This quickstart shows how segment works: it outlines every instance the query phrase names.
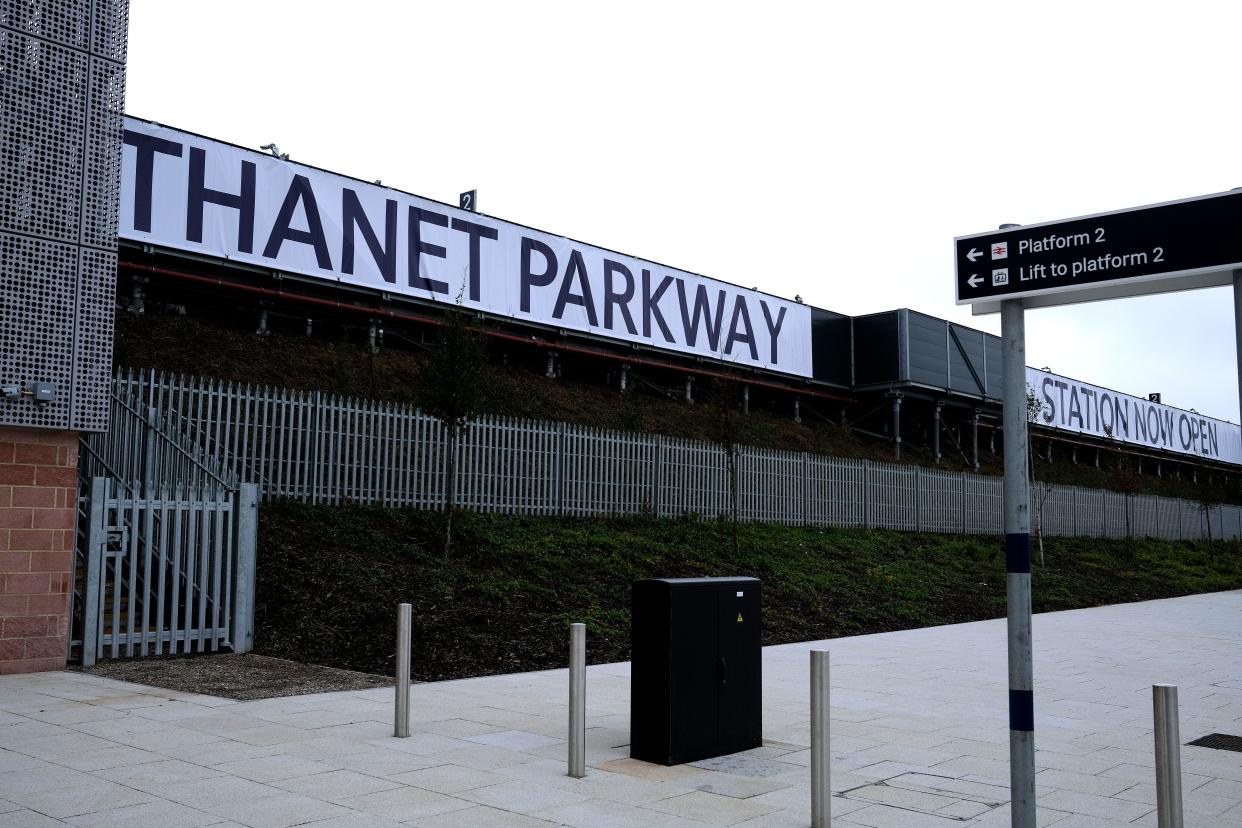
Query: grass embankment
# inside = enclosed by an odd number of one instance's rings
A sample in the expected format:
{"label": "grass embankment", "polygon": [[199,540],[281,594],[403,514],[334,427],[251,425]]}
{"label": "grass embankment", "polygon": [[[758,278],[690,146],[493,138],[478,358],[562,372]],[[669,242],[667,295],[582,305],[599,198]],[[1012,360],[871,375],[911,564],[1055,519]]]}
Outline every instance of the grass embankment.
{"label": "grass embankment", "polygon": [[[764,643],[771,644],[994,618],[1005,612],[1005,571],[1000,539],[752,524],[739,527],[739,550],[733,551],[731,525],[718,521],[633,519],[585,520],[462,514],[451,558],[445,563],[439,547],[443,519],[438,513],[353,506],[338,508],[279,502],[261,508],[256,643],[260,654],[375,673],[391,673],[395,605],[404,601],[414,605],[414,677],[428,680],[555,667],[564,665],[568,622],[588,623],[590,661],[596,663],[628,659],[629,584],[643,577],[753,575],[764,581]],[[1242,547],[1233,542],[1195,543],[1053,539],[1045,542],[1046,563],[1034,571],[1034,609],[1047,611],[1242,588]]]}

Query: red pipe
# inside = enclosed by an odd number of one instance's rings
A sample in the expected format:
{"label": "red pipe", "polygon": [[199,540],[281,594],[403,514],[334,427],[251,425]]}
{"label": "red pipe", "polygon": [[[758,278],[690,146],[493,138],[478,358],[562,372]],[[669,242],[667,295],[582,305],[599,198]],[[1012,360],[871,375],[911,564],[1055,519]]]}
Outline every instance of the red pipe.
{"label": "red pipe", "polygon": [[[852,400],[847,396],[749,378],[740,379],[736,376],[710,370],[677,366],[657,360],[634,356],[624,356],[596,349],[547,341],[533,335],[526,337],[484,329],[486,335],[499,339],[566,352],[578,353],[625,363],[645,365],[707,377],[716,378],[818,398],[847,402]],[[433,325],[441,325],[440,319],[384,308],[367,307],[277,290],[122,260],[118,265],[129,270],[157,274],[194,282],[342,310]]]}

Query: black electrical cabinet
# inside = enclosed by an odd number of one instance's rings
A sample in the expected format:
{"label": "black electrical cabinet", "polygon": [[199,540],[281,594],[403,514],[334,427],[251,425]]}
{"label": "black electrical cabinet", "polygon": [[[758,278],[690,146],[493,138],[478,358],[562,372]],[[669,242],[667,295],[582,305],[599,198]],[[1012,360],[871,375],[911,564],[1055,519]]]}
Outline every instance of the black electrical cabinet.
{"label": "black electrical cabinet", "polygon": [[655,579],[634,582],[632,604],[631,758],[672,766],[761,746],[761,581],[748,577]]}

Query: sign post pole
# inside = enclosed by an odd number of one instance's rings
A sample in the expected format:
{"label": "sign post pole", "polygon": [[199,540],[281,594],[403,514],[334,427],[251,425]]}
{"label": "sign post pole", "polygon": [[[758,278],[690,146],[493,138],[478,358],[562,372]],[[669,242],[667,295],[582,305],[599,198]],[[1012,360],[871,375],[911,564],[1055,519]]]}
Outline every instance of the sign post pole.
{"label": "sign post pole", "polygon": [[1030,527],[1027,409],[1025,367],[1024,309],[1021,300],[1007,300],[1001,303],[1003,376],[1002,410],[1004,443],[1004,521],[1007,573],[1008,660],[1012,826],[1016,828],[1035,828],[1035,777],[1034,758]]}

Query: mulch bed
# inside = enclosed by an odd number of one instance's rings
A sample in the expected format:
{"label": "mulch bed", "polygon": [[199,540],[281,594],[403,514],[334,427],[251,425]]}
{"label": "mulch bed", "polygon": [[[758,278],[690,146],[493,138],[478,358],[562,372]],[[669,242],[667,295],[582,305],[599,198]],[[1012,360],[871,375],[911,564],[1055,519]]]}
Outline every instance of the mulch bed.
{"label": "mulch bed", "polygon": [[94,675],[166,689],[227,698],[242,701],[316,693],[357,690],[393,686],[393,678],[303,663],[255,654],[218,653],[179,657],[159,657],[98,662],[91,668],[72,668]]}

